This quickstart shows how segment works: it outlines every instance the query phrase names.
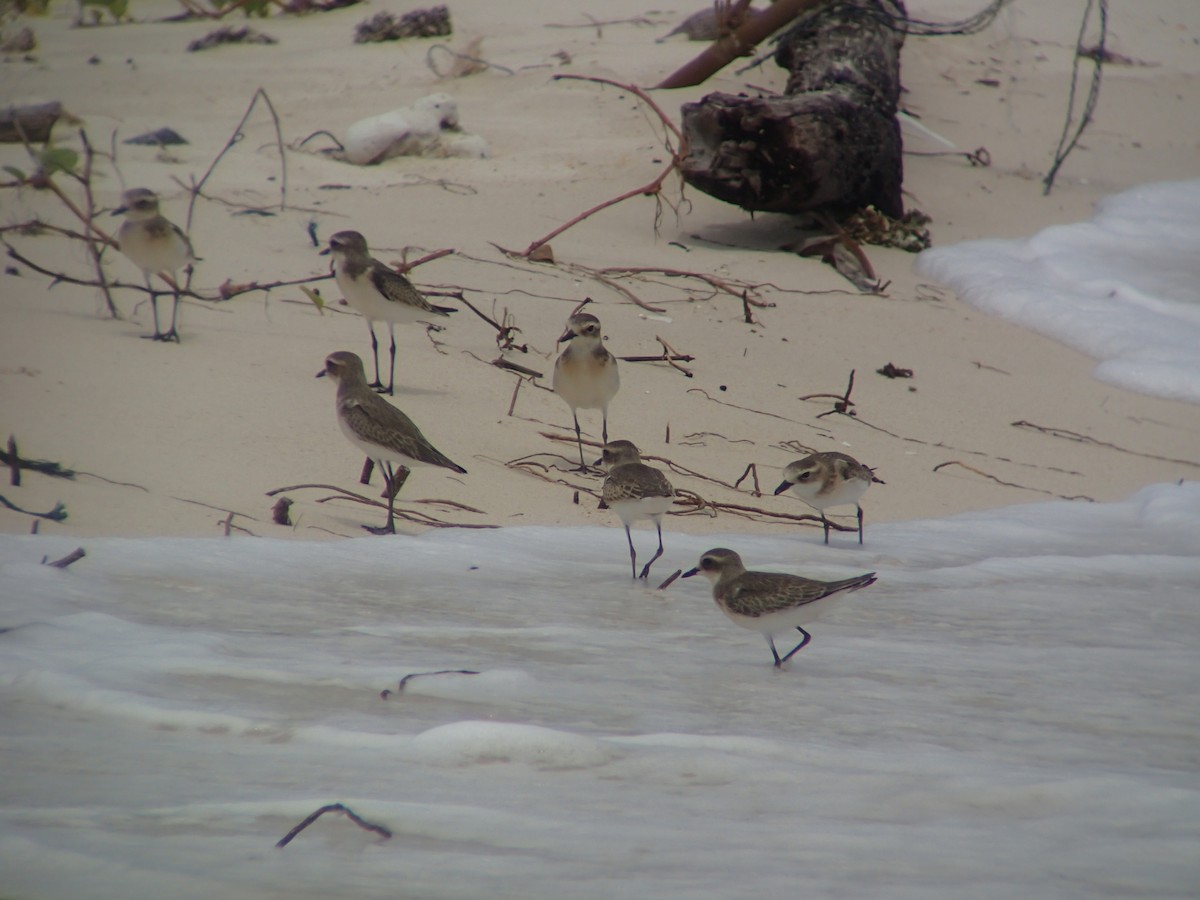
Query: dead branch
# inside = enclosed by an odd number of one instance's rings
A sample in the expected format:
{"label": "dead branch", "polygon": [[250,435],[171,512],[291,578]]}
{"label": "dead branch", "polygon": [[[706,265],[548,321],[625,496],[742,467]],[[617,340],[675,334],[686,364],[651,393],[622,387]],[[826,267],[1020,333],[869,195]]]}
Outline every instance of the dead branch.
{"label": "dead branch", "polygon": [[661,583],[656,589],[660,591],[667,589],[672,584],[682,575],[682,569],[677,569],[674,573]]}
{"label": "dead branch", "polygon": [[[404,676],[399,680],[396,693],[403,693],[408,682],[416,678],[450,674],[477,675],[481,672],[474,670],[459,669],[457,670],[439,670],[428,672],[420,672],[410,673]],[[381,699],[388,699],[393,693],[391,690],[385,689],[380,692]]]}
{"label": "dead branch", "polygon": [[820,394],[811,394],[797,398],[802,401],[822,397],[835,399],[834,408],[816,416],[819,419],[832,414],[839,413],[853,417],[857,416],[857,412],[853,409],[854,403],[850,398],[854,384],[855,370],[851,370],[846,390],[843,395]]}
{"label": "dead branch", "polygon": [[[324,503],[336,500],[346,500],[386,510],[388,505],[377,500],[331,485],[316,483],[292,485],[274,489],[265,493],[269,497],[286,492],[309,489],[335,491],[332,496],[317,498],[316,503]],[[443,528],[482,529],[494,529],[500,526],[490,524],[451,522],[444,521],[422,512],[413,510],[403,510],[397,507],[394,511],[395,516],[420,525]],[[450,505],[453,501],[424,501]],[[461,508],[485,514],[478,510],[472,510],[469,506]]]}
{"label": "dead branch", "polygon": [[522,252],[505,251],[513,255],[528,258],[555,237],[582,221],[609,207],[638,195],[653,196],[660,200],[662,186],[667,177],[678,168],[683,142],[682,134],[678,127],[646,92],[635,85],[597,76],[587,76],[568,74],[553,75],[553,80],[579,80],[609,85],[631,93],[648,106],[656,113],[666,129],[675,136],[678,148],[672,147],[670,141],[665,141],[665,148],[671,157],[671,161],[660,174],[645,185],[625,192],[619,196],[603,202],[585,211],[531,244]]}
{"label": "dead branch", "polygon": [[958,466],[1001,485],[1031,491],[1065,500],[1085,500],[1094,503],[1094,498],[1083,495],[1061,495],[1050,491],[1010,482],[1004,481],[995,476],[960,461],[952,460],[938,464],[931,471],[936,472],[945,467],[952,466]]}
{"label": "dead branch", "polygon": [[743,406],[714,398],[708,394],[705,390],[697,388],[690,388],[687,393],[699,393],[710,401],[721,405],[766,416],[795,424],[805,424],[777,414],[765,411]]}
{"label": "dead branch", "polygon": [[194,183],[191,188],[191,197],[188,208],[185,231],[191,231],[195,203],[196,199],[222,159],[230,150],[244,139],[243,129],[260,97],[266,106],[273,121],[280,162],[280,211],[286,209],[287,181],[287,167],[280,119],[269,97],[263,88],[259,87],[255,92],[245,112],[225,145],[217,155],[199,181]]}
{"label": "dead branch", "polygon": [[457,299],[465,305],[480,318],[496,330],[496,343],[501,351],[513,349],[523,353],[528,353],[528,345],[516,345],[516,336],[521,330],[513,323],[508,321],[510,317],[506,310],[504,317],[505,323],[503,325],[481,311],[468,301],[461,290],[456,295]]}
{"label": "dead branch", "polygon": [[1200,462],[1166,457],[1127,449],[1117,445],[1064,429],[1037,425],[1024,420],[1020,420],[1010,424],[1014,427],[1031,429],[1050,436],[1105,448],[1132,455],[1185,466],[1200,468]]}
{"label": "dead branch", "polygon": [[339,812],[345,814],[350,820],[363,829],[377,834],[386,839],[392,838],[392,832],[384,826],[369,822],[360,817],[352,810],[341,803],[335,803],[320,808],[307,817],[274,845],[278,848],[285,847],[302,831],[324,814],[331,812]]}
{"label": "dead branch", "polygon": [[816,5],[821,0],[777,0],[773,5],[756,15],[749,16],[743,24],[728,35],[710,45],[699,55],[656,85],[655,89],[672,89],[700,84],[735,59],[748,54],[753,47],[805,10]]}
{"label": "dead branch", "polygon": [[48,557],[43,556],[41,564],[60,569],[65,569],[75,562],[85,557],[87,552],[82,548],[78,548],[69,554],[53,562],[47,562]]}
{"label": "dead branch", "polygon": [[751,462],[743,473],[734,484],[735,488],[740,487],[741,484],[747,477],[752,475],[754,487],[753,495],[757,497],[762,496],[758,476],[756,463]]}

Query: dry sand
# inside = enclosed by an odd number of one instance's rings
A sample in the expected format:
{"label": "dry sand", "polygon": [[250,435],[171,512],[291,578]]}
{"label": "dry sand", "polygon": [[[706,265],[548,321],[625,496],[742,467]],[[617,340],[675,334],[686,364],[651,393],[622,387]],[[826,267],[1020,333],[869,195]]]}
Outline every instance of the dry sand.
{"label": "dry sand", "polygon": [[[510,315],[529,351],[509,358],[549,375],[565,317],[589,296],[617,355],[660,353],[656,335],[693,357],[691,379],[665,364],[622,363],[622,388],[609,413],[610,434],[726,484],[754,463],[766,497],[676,472],[673,483],[711,500],[794,514],[811,513],[798,499],[769,495],[798,446],[846,451],[875,467],[886,483],[865,495],[868,548],[872,523],[944,515],[1060,496],[1115,500],[1146,484],[1196,476],[1200,450],[1200,408],[1117,390],[1090,378],[1093,360],[917,283],[909,253],[868,248],[887,295],[860,295],[825,265],[777,249],[799,237],[794,220],[777,215],[751,216],[689,189],[676,212],[640,196],[596,216],[552,241],[560,264],[667,267],[753,283],[767,306],[747,325],[739,299],[710,293],[698,280],[656,277],[619,283],[665,312],[653,315],[579,270],[506,260],[494,245],[520,249],[586,208],[652,179],[666,160],[656,119],[630,94],[608,86],[551,79],[561,72],[652,85],[701,49],[681,39],[655,44],[692,6],[653,11],[628,0],[600,4],[451,2],[456,48],[482,35],[482,57],[507,68],[441,82],[425,63],[432,40],[354,46],[353,25],[383,8],[402,13],[412,4],[365,4],[338,12],[252,21],[280,43],[184,52],[214,24],[153,22],[178,10],[176,3],[132,0],[137,23],[73,28],[74,4],[54,3],[51,18],[31,20],[39,42],[33,61],[3,62],[3,103],[61,99],[99,145],[169,125],[191,142],[170,152],[118,144],[117,166],[98,162],[97,201],[112,208],[125,185],[160,191],[167,216],[182,224],[188,211],[183,183],[201,176],[228,140],[258,86],[270,96],[289,146],[321,128],[340,134],[352,121],[443,90],[456,96],[465,128],[487,137],[494,156],[484,160],[399,159],[362,169],[304,151],[287,151],[287,209],[267,217],[238,212],[279,202],[280,166],[272,122],[261,104],[197,202],[191,234],[200,257],[194,285],[297,279],[328,272],[305,231],[361,230],[385,262],[446,247],[457,252],[413,272],[425,289],[458,290],[493,316]],[[74,536],[220,535],[226,518],[257,536],[364,536],[360,523],[380,524],[383,511],[341,501],[319,503],[331,490],[292,489],[294,528],[272,524],[270,489],[319,483],[379,495],[356,483],[362,460],[335,427],[332,385],[313,378],[330,350],[371,353],[364,321],[344,307],[317,311],[296,287],[183,306],[180,346],[143,341],[151,316],[143,293],[117,292],[122,319],[110,319],[95,288],[58,284],[19,265],[0,280],[0,432],[15,435],[25,456],[55,460],[80,472],[73,482],[31,474],[0,493],[28,511],[65,503],[70,517],[41,531]],[[964,151],[985,145],[994,164],[982,169],[955,158],[906,157],[907,202],[932,216],[934,242],[1029,235],[1049,225],[1087,219],[1096,200],[1142,182],[1196,176],[1200,14],[1193,0],[1113,5],[1109,47],[1146,65],[1106,66],[1098,117],[1046,198],[1040,186],[1063,124],[1072,52],[1083,4],[1015,3],[989,31],[971,37],[911,38],[903,53],[904,105]],[[575,485],[598,488],[599,478],[552,470],[575,452],[541,434],[572,435],[570,411],[552,392],[524,384],[509,416],[516,376],[488,365],[498,355],[492,329],[464,308],[433,342],[419,326],[398,328],[397,403],[470,475],[416,470],[398,504],[454,523],[618,525]],[[771,63],[739,77],[731,67],[701,87],[655,94],[668,114],[708,92],[782,88],[783,73]],[[726,513],[669,517],[668,530],[797,532],[805,542],[820,541],[820,530]],[[77,242],[8,234],[16,247],[49,268],[87,279],[90,264]],[[8,189],[1,196],[5,226],[32,218],[74,224],[49,193]],[[799,396],[842,391],[853,368],[858,418],[822,416],[832,404]],[[912,4],[911,13],[947,19],[979,3]],[[138,284],[138,271],[115,252],[106,261],[110,275]],[[1019,419],[1101,441],[1084,444],[1016,426]],[[0,530],[27,534],[31,517],[0,509]],[[548,482],[506,463],[529,455],[550,467]],[[888,380],[874,371],[888,362],[915,370],[913,380]],[[29,168],[21,147],[2,145],[0,163]],[[580,413],[586,432],[598,439],[599,414]],[[430,498],[466,504],[479,512],[417,502]],[[625,22],[583,28],[587,15]],[[910,149],[938,149],[929,139],[907,138]],[[59,142],[77,144],[73,129],[59,125]]]}

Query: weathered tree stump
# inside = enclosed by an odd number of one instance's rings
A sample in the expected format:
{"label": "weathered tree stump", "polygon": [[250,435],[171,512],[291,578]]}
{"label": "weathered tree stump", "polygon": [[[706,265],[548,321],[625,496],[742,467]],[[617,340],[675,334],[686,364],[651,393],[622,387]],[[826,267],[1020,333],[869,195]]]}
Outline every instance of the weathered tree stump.
{"label": "weathered tree stump", "polygon": [[761,97],[715,93],[682,107],[682,128],[688,149],[681,166],[684,179],[699,190],[750,211],[799,213],[820,209],[836,213],[871,205],[890,216],[903,216],[901,136],[895,115],[900,92],[899,56],[904,34],[891,24],[907,15],[901,0],[857,0],[853,3],[825,3],[800,17],[780,39],[775,61],[791,72],[785,96]]}

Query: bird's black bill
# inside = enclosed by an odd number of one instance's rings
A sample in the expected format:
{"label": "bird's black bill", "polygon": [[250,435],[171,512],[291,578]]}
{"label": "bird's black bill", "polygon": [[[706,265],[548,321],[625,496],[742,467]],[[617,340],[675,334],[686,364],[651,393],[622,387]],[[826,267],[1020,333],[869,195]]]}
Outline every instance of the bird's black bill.
{"label": "bird's black bill", "polygon": [[113,210],[110,215],[115,216],[124,214],[128,211],[128,207],[124,206],[120,206]]}
{"label": "bird's black bill", "polygon": [[784,481],[774,490],[774,494],[778,495],[786,491],[792,486],[790,482]]}
{"label": "bird's black bill", "polygon": [[683,573],[681,577],[688,578],[697,575],[700,571],[699,567],[695,567]]}
{"label": "bird's black bill", "polygon": [[318,255],[327,256],[325,255],[330,255],[332,251],[330,247],[326,247],[326,248],[320,251]]}
{"label": "bird's black bill", "polygon": [[325,377],[327,373],[325,369],[323,369],[317,373],[315,377],[319,378],[321,377]]}

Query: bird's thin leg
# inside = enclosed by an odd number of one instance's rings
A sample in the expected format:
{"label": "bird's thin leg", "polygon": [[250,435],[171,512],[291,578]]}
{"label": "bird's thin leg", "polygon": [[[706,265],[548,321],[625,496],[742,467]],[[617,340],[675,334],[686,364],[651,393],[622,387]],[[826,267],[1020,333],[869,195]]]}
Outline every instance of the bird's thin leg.
{"label": "bird's thin leg", "polygon": [[863,511],[861,506],[856,505],[858,526],[858,534],[859,544],[862,545],[863,541]]}
{"label": "bird's thin leg", "polygon": [[160,333],[157,305],[157,300],[158,296],[152,285],[152,277],[149,275],[145,275],[145,282],[150,295],[154,325],[154,334],[142,336],[145,338],[157,341],[164,339]]}
{"label": "bird's thin leg", "polygon": [[629,546],[631,562],[631,571],[632,577],[637,580],[636,553],[631,536],[629,526],[625,524],[625,529]]}
{"label": "bird's thin leg", "polygon": [[776,664],[778,665],[788,661],[794,654],[805,646],[811,639],[811,635],[801,627],[797,626],[797,630],[804,636],[802,641],[782,658],[781,662]]}
{"label": "bird's thin leg", "polygon": [[574,425],[577,437],[577,443],[579,451],[580,461],[580,467],[578,471],[587,473],[588,469],[583,457],[581,431],[577,416],[577,412],[573,410]]}
{"label": "bird's thin leg", "polygon": [[663,554],[664,550],[662,542],[661,525],[661,520],[656,520],[656,525],[658,533],[658,548],[656,553],[644,567],[640,575],[640,579],[647,579],[652,564]]}
{"label": "bird's thin leg", "polygon": [[607,430],[607,409],[605,408],[602,412],[602,441],[606,444],[608,443]]}
{"label": "bird's thin leg", "polygon": [[178,288],[177,286],[173,295],[173,303],[170,330],[162,335],[162,340],[166,341],[173,340],[178,344],[180,340],[177,330],[177,315],[180,299]]}
{"label": "bird's thin leg", "polygon": [[389,395],[394,395],[394,374],[396,354],[396,344],[394,334],[394,323],[389,322],[388,325],[391,338],[390,345],[390,370],[389,381],[386,393]]}
{"label": "bird's thin leg", "polygon": [[383,386],[380,377],[380,373],[378,359],[378,344],[373,323],[368,319],[368,325],[370,333],[375,369],[375,380],[368,386],[376,390],[382,390]]}
{"label": "bird's thin leg", "polygon": [[830,524],[821,510],[820,514],[824,530],[824,542],[827,546],[829,543]]}
{"label": "bird's thin leg", "polygon": [[782,661],[778,654],[772,635],[764,635],[767,641],[773,655],[774,661],[774,666],[777,668],[781,667]]}
{"label": "bird's thin leg", "polygon": [[366,530],[376,535],[395,534],[394,517],[394,503],[396,482],[392,462],[379,461],[381,472],[385,480],[385,489],[388,501],[388,517],[386,527],[361,526]]}

